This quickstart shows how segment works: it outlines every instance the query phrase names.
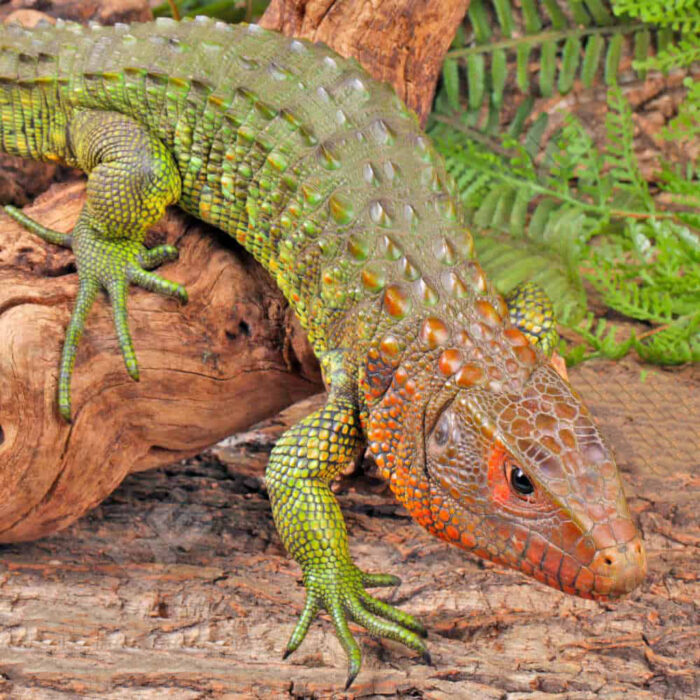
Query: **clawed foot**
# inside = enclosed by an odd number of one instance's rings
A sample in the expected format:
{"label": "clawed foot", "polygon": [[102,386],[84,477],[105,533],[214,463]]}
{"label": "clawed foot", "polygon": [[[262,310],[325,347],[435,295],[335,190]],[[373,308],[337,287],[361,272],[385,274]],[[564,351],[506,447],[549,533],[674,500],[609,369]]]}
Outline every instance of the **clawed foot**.
{"label": "clawed foot", "polygon": [[149,271],[161,264],[178,259],[178,250],[172,245],[161,245],[149,250],[139,242],[124,238],[107,238],[100,236],[83,213],[71,235],[49,229],[34,221],[15,208],[8,206],[4,210],[27,228],[48,242],[71,248],[76,256],[79,279],[79,289],[72,315],[67,330],[60,363],[58,401],[60,414],[67,421],[71,421],[71,401],[70,386],[78,345],[84,329],[87,316],[100,288],[104,288],[110,297],[118,340],[128,373],[135,380],[139,380],[139,370],[128,325],[126,304],[129,284],[134,284],[148,290],[176,298],[182,303],[186,303],[188,298],[186,290],[182,285],[167,280]]}
{"label": "clawed foot", "polygon": [[429,653],[422,639],[427,636],[427,632],[421,623],[412,616],[386,603],[371,596],[365,591],[365,587],[384,587],[400,585],[400,578],[386,574],[366,574],[351,563],[330,571],[322,569],[308,572],[304,576],[307,592],[305,605],[282,658],[287,657],[299,647],[306,635],[311,623],[321,608],[325,608],[331,616],[336,634],[348,657],[348,674],[345,686],[346,691],[355,679],[361,667],[362,656],[360,648],[349,629],[348,618],[367,629],[371,635],[395,640],[420,653],[426,663],[431,664]]}

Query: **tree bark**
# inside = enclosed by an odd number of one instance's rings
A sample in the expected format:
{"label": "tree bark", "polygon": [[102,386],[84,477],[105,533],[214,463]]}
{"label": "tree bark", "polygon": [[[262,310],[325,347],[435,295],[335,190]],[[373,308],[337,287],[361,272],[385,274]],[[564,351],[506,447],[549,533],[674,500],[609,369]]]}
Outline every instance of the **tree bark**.
{"label": "tree bark", "polygon": [[437,80],[445,54],[468,8],[469,0],[309,0],[272,0],[260,24],[283,33],[326,43],[343,56],[355,56],[374,78],[392,84],[403,101],[418,114],[422,125],[426,122],[431,106]]}
{"label": "tree bark", "polygon": [[[185,307],[140,289],[131,289],[129,319],[143,379],[137,384],[130,380],[121,362],[108,303],[100,299],[90,316],[80,347],[73,378],[73,425],[66,425],[56,411],[56,382],[61,346],[78,284],[71,252],[47,245],[3,215],[0,244],[0,543],[34,539],[65,527],[104,499],[129,473],[173,462],[252,424],[322,388],[317,365],[301,329],[269,276],[229,238],[172,210],[154,230],[151,243],[169,241],[180,246],[181,260],[162,269],[163,276],[186,284],[192,301]],[[394,80],[401,94],[426,113],[441,58],[468,1],[440,3],[439,15],[434,3],[399,0],[384,3],[351,1],[342,3],[289,3],[272,2],[264,21],[269,25],[278,20],[281,31],[322,39],[341,52],[353,45],[369,47],[360,58],[377,78]],[[72,183],[55,186],[26,211],[46,226],[70,231],[84,200],[84,185]],[[71,19],[105,18],[109,21],[142,19],[143,1],[133,0],[127,7],[135,16],[113,15],[120,5],[109,0],[92,0],[90,4],[63,0],[49,7],[53,15],[69,10]],[[18,204],[29,194],[20,190],[5,194]],[[22,17],[36,23],[39,12]]]}

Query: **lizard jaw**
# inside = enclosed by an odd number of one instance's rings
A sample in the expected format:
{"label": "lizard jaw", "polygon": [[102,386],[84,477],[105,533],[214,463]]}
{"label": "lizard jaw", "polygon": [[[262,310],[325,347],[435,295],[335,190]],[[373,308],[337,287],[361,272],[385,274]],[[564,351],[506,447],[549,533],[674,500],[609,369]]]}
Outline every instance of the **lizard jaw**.
{"label": "lizard jaw", "polygon": [[647,573],[647,560],[641,536],[632,522],[619,520],[615,522],[622,536],[615,540],[595,532],[583,537],[553,545],[536,533],[522,531],[510,541],[517,552],[517,558],[513,560],[511,551],[505,556],[493,556],[486,552],[476,552],[481,555],[520,571],[549,586],[579,597],[601,601],[617,599],[629,593],[642,583]]}

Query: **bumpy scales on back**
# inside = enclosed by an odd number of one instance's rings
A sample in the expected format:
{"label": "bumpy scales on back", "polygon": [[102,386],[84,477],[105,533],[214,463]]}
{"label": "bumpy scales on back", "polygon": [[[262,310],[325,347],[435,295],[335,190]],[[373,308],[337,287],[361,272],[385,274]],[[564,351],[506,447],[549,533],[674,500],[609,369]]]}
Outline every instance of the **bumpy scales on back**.
{"label": "bumpy scales on back", "polygon": [[[186,300],[185,290],[147,270],[177,256],[173,247],[143,248],[144,233],[172,202],[229,233],[258,259],[275,279],[305,327],[321,361],[329,392],[326,405],[286,433],[273,450],[266,476],[275,521],[285,546],[303,568],[307,603],[286,649],[289,654],[300,644],[319,609],[326,608],[349,659],[348,685],[359,670],[362,655],[346,623],[349,617],[376,635],[397,640],[427,656],[422,625],[409,615],[367,594],[365,588],[399,583],[392,575],[363,573],[350,559],[344,521],[328,484],[367,443],[383,475],[414,518],[435,535],[569,593],[596,598],[616,597],[633,589],[645,575],[645,560],[640,538],[629,514],[615,463],[585,407],[549,363],[541,346],[551,346],[551,309],[538,293],[527,289],[514,298],[511,312],[483,275],[441,161],[412,115],[389,87],[371,80],[359,65],[326,49],[247,25],[232,26],[203,18],[107,28],[62,23],[29,31],[10,26],[0,30],[0,141],[4,152],[78,166],[88,173],[87,203],[71,236],[48,230],[10,207],[8,212],[45,239],[74,249],[81,286],[64,345],[59,384],[59,411],[70,419],[70,382],[77,346],[90,307],[102,287],[110,295],[120,344],[130,375],[139,376],[127,323],[126,302],[129,283]],[[529,311],[518,303],[533,300]]]}

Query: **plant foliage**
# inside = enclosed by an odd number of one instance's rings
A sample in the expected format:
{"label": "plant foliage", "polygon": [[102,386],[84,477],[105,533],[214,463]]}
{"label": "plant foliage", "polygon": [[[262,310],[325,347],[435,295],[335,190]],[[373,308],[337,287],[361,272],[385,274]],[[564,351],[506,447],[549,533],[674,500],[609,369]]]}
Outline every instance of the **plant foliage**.
{"label": "plant foliage", "polygon": [[[631,52],[639,78],[651,70],[669,70],[695,61],[700,43],[691,37],[700,28],[700,7],[690,0],[618,0],[613,7],[602,0],[518,0],[473,0],[466,20],[447,57],[429,129],[453,176],[475,231],[479,259],[503,293],[524,280],[538,281],[553,301],[559,319],[579,341],[561,345],[569,363],[597,356],[620,358],[633,349],[645,360],[663,365],[700,360],[700,173],[693,163],[675,167],[665,164],[653,191],[662,190],[667,204],[662,208],[642,175],[634,153],[634,124],[630,108],[617,84],[623,55]],[[603,83],[609,92],[605,148],[598,148],[585,127],[571,116],[548,137],[548,114],[532,115],[536,98],[569,91],[576,79],[586,86]],[[689,97],[664,136],[681,141],[700,133],[700,88],[689,83]],[[503,96],[508,85],[522,94],[519,108],[509,119]],[[596,317],[588,305],[591,293],[608,308],[603,318]]]}
{"label": "plant foliage", "polygon": [[166,0],[154,8],[153,12],[154,16],[173,16],[176,9],[178,17],[193,17],[197,15],[211,16],[231,23],[244,22],[255,22],[260,18],[269,4],[269,0]]}
{"label": "plant foliage", "polygon": [[472,0],[464,27],[459,33],[444,62],[442,87],[436,98],[436,112],[448,112],[465,107],[471,126],[479,123],[486,129],[497,129],[503,104],[504,89],[511,72],[515,80],[515,84],[522,94],[548,96],[568,93],[578,78],[589,88],[600,75],[609,86],[616,83],[622,55],[623,42],[627,38],[632,42],[635,56],[646,57],[652,43],[658,50],[669,43],[673,30],[666,27],[654,31],[641,18],[633,17],[617,20],[605,0],[569,0],[568,4],[552,0]]}
{"label": "plant foliage", "polygon": [[697,0],[615,0],[612,10],[618,16],[636,17],[647,23],[670,28],[681,31],[686,34],[700,33],[700,17]]}

